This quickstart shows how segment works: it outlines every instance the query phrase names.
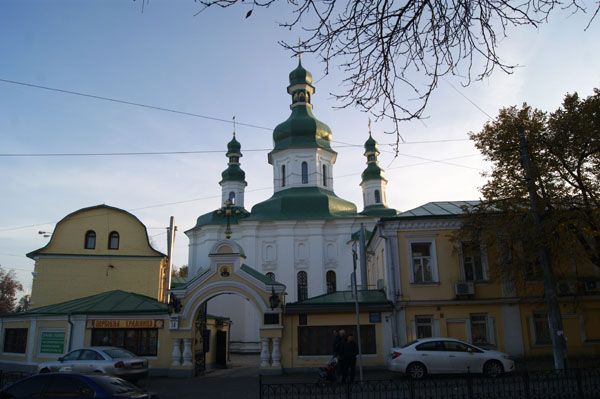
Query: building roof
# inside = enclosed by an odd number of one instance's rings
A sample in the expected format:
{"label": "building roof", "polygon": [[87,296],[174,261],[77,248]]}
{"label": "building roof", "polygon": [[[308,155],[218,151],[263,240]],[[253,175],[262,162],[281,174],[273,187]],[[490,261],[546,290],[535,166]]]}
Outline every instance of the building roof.
{"label": "building roof", "polygon": [[420,217],[441,217],[458,216],[464,214],[466,209],[470,209],[480,204],[480,201],[445,201],[441,202],[431,202],[410,210],[400,213],[394,218],[388,218],[391,219],[398,219]]}
{"label": "building roof", "polygon": [[[316,296],[305,300],[287,304],[286,307],[286,312],[292,313],[296,313],[312,311],[343,311],[341,310],[353,311],[355,306],[355,302],[352,291],[338,291],[333,293]],[[359,310],[386,310],[391,309],[392,303],[386,297],[385,292],[378,290],[360,290],[358,293]]]}
{"label": "building roof", "polygon": [[169,312],[167,305],[153,298],[140,294],[118,290],[114,290],[90,296],[76,299],[60,303],[32,309],[28,311],[2,316],[6,317],[38,316],[51,315],[76,315],[99,314],[138,314],[151,315],[168,314]]}
{"label": "building roof", "polygon": [[284,284],[278,282],[270,278],[264,274],[260,272],[245,264],[242,264],[241,269],[243,271],[267,285],[278,286],[284,286]]}

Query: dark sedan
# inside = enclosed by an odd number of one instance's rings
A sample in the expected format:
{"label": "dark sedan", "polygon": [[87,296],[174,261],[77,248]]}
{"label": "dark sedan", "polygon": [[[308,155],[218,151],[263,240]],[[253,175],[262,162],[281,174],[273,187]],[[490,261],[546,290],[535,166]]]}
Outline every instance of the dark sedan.
{"label": "dark sedan", "polygon": [[51,397],[56,398],[85,398],[108,399],[116,398],[157,399],[158,397],[120,378],[104,375],[91,375],[56,373],[47,373],[33,376],[19,381],[0,391],[0,399],[39,398]]}

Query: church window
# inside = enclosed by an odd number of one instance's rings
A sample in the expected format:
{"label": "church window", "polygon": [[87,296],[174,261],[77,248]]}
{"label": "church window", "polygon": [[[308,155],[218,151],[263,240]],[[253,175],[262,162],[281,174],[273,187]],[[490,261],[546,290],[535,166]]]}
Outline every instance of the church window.
{"label": "church window", "polygon": [[285,165],[282,165],[281,168],[281,187],[285,187],[286,181],[286,170]]}
{"label": "church window", "polygon": [[330,270],[331,271],[327,271],[326,276],[327,292],[328,294],[336,292],[336,274],[334,271]]}
{"label": "church window", "polygon": [[235,193],[236,192],[232,191],[230,192],[229,193],[228,198],[233,204],[235,201]]}
{"label": "church window", "polygon": [[88,230],[85,235],[84,248],[87,249],[95,249],[96,243],[96,233],[92,230]]}
{"label": "church window", "polygon": [[273,272],[269,272],[267,273],[266,274],[266,275],[270,280],[275,281],[275,274]]}
{"label": "church window", "polygon": [[374,194],[375,198],[375,203],[381,203],[381,197],[380,192],[379,190],[375,190]]}
{"label": "church window", "polygon": [[119,249],[119,233],[115,231],[114,231],[109,234],[109,240],[108,249],[112,249],[116,250]]}
{"label": "church window", "polygon": [[307,277],[307,273],[305,271],[301,271],[297,273],[297,283],[298,301],[302,301],[307,299],[308,297]]}
{"label": "church window", "polygon": [[324,163],[322,166],[322,172],[323,186],[327,186],[327,167]]}
{"label": "church window", "polygon": [[235,156],[231,156],[233,157],[230,157],[230,162],[233,163],[239,163],[239,157]]}
{"label": "church window", "polygon": [[307,184],[308,182],[308,167],[307,162],[302,162],[301,166],[302,184]]}
{"label": "church window", "polygon": [[374,162],[375,160],[375,155],[368,155],[367,160],[368,158],[368,162]]}

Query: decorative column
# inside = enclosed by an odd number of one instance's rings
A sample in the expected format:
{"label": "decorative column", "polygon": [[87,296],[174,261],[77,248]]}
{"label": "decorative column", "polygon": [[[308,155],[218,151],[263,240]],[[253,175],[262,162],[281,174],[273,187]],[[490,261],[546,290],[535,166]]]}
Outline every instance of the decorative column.
{"label": "decorative column", "polygon": [[263,368],[267,368],[269,367],[270,353],[269,348],[269,344],[270,338],[261,338],[261,346],[260,361],[261,359],[260,367]]}
{"label": "decorative column", "polygon": [[179,338],[173,338],[172,341],[172,361],[171,366],[173,367],[177,367],[181,366],[181,339]]}
{"label": "decorative column", "polygon": [[281,358],[280,343],[281,338],[279,337],[275,337],[271,339],[273,340],[272,355],[271,353],[272,360],[272,367],[277,368],[281,368],[281,364],[280,362]]}
{"label": "decorative column", "polygon": [[185,367],[188,366],[188,367],[193,365],[192,360],[193,356],[192,355],[192,339],[190,338],[184,338],[183,341],[184,341],[183,360],[183,364],[181,364]]}

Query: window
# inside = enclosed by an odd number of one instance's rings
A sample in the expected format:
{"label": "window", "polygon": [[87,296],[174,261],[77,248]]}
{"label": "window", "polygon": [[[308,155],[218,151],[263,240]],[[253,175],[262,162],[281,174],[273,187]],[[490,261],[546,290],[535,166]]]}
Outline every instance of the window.
{"label": "window", "polygon": [[369,162],[373,162],[377,159],[375,159],[375,155],[371,154],[367,156],[368,163]]}
{"label": "window", "polygon": [[4,334],[4,342],[3,351],[10,353],[26,353],[27,338],[28,328],[6,328]]}
{"label": "window", "polygon": [[286,183],[286,170],[285,165],[282,165],[281,168],[281,187],[285,187]]}
{"label": "window", "polygon": [[415,316],[415,321],[416,339],[424,338],[428,338],[433,336],[433,321],[431,316]]}
{"label": "window", "polygon": [[534,344],[539,345],[551,345],[551,340],[548,317],[546,313],[536,313],[533,317],[534,340]]}
{"label": "window", "polygon": [[297,273],[297,289],[298,301],[302,301],[307,299],[308,297],[307,278],[307,274],[305,271],[301,271]]}
{"label": "window", "polygon": [[414,348],[418,351],[444,351],[444,346],[442,341],[430,341],[418,345]]}
{"label": "window", "polygon": [[[331,325],[327,326],[298,326],[298,356],[331,356],[333,351],[333,338],[332,330],[337,330],[344,329],[346,332],[346,336],[353,335],[357,341],[356,329],[355,325]],[[376,354],[376,342],[375,325],[360,325],[361,341],[362,354]]]}
{"label": "window", "polygon": [[88,230],[85,235],[84,248],[87,249],[95,249],[96,243],[96,233],[92,230]]}
{"label": "window", "polygon": [[112,249],[115,250],[119,249],[119,233],[115,231],[114,231],[109,234],[109,242],[108,249]]}
{"label": "window", "polygon": [[302,162],[301,167],[301,172],[302,184],[307,184],[308,182],[308,167],[307,162]]}
{"label": "window", "polygon": [[462,243],[461,246],[462,260],[464,271],[464,276],[466,281],[481,281],[486,280],[486,276],[480,248],[476,244],[470,243]]}
{"label": "window", "polygon": [[157,356],[158,338],[158,329],[93,329],[91,346],[117,346],[128,350],[139,356]]}
{"label": "window", "polygon": [[488,327],[487,329],[488,320],[487,315],[471,315],[470,318],[471,338],[471,342],[476,345],[479,344],[485,344],[489,343],[488,336]]}
{"label": "window", "polygon": [[328,294],[336,292],[336,274],[335,272],[330,270],[331,271],[327,271],[326,275],[326,279],[327,291]]}
{"label": "window", "polygon": [[235,203],[235,193],[234,191],[230,191],[228,195],[228,199],[233,203]]}
{"label": "window", "polygon": [[323,186],[327,187],[327,167],[324,163],[322,166],[322,174]]}
{"label": "window", "polygon": [[410,243],[410,262],[412,269],[412,283],[431,283],[437,281],[437,273],[435,261],[434,242],[430,241],[431,242],[414,242]]}
{"label": "window", "polygon": [[443,341],[444,347],[445,347],[445,351],[458,352],[468,352],[471,347],[461,342],[453,341]]}
{"label": "window", "polygon": [[275,278],[275,274],[273,272],[269,272],[267,273],[266,274],[266,275],[270,280],[275,281],[276,281]]}
{"label": "window", "polygon": [[81,355],[82,355],[83,351],[84,350],[77,350],[73,351],[63,357],[63,360],[70,361],[78,360]]}
{"label": "window", "polygon": [[375,203],[381,203],[381,197],[380,192],[379,190],[375,190],[374,193]]}

